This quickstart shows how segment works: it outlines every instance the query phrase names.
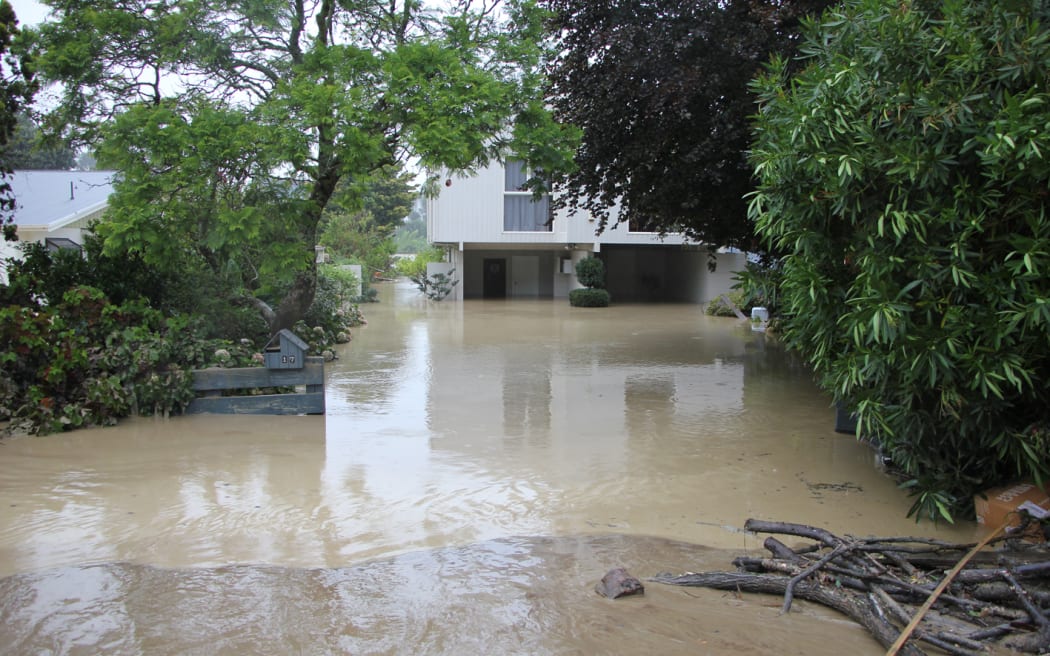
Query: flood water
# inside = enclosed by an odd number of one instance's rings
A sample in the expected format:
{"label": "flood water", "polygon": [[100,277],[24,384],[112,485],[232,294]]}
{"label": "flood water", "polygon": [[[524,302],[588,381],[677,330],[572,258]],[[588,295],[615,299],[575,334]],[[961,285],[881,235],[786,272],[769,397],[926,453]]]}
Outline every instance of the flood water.
{"label": "flood water", "polygon": [[610,567],[625,566],[640,579],[662,572],[730,569],[733,556],[761,550],[762,539],[739,529],[748,517],[806,523],[856,535],[931,535],[964,542],[974,538],[974,526],[939,527],[906,519],[907,496],[875,468],[871,449],[833,431],[833,412],[808,375],[770,339],[735,320],[706,317],[698,306],[630,305],[599,309],[571,309],[565,300],[427,302],[407,283],[381,285],[381,303],[363,307],[369,321],[327,366],[326,417],[205,416],[131,419],[116,427],[0,441],[0,653],[21,654],[880,654],[878,645],[848,620],[803,602],[779,617],[780,599],[647,584],[645,596],[611,601],[595,595],[593,586]]}

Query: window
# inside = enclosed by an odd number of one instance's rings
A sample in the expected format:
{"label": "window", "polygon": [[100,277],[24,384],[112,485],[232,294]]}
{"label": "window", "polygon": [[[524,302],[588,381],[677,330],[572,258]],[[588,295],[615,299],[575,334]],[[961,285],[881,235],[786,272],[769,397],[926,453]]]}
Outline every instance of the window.
{"label": "window", "polygon": [[511,160],[506,163],[505,170],[504,211],[504,230],[519,232],[552,232],[552,218],[549,194],[536,199],[531,190],[525,189],[525,184],[533,174],[522,162]]}
{"label": "window", "polygon": [[631,216],[628,221],[628,232],[647,233],[656,233],[661,232],[659,228],[651,217],[643,217]]}

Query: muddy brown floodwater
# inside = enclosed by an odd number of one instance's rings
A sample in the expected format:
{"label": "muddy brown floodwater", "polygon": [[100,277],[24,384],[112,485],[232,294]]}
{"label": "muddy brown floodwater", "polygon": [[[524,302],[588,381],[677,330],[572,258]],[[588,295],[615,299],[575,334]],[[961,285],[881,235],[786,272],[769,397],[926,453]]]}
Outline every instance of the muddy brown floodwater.
{"label": "muddy brown floodwater", "polygon": [[127,420],[116,427],[0,441],[0,654],[114,654],[879,654],[882,650],[863,631],[832,612],[799,602],[787,616],[777,616],[781,600],[648,584],[645,596],[612,601],[597,597],[592,587],[611,567],[624,566],[641,579],[663,571],[730,569],[733,555],[761,550],[761,539],[738,529],[748,517],[808,523],[855,535],[929,535],[963,541],[974,538],[975,526],[937,527],[905,518],[909,500],[875,468],[871,450],[835,432],[829,402],[772,339],[690,305],[630,305],[577,310],[553,300],[426,302],[407,283],[381,285],[381,303],[364,307],[369,323],[327,368],[327,417],[205,416]]}

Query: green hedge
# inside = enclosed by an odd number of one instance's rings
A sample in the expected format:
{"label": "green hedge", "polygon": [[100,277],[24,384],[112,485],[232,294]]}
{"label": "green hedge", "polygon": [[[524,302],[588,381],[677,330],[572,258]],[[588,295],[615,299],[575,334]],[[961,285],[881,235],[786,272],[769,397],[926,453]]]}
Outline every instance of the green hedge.
{"label": "green hedge", "polygon": [[576,307],[607,307],[610,303],[610,296],[607,290],[601,289],[583,288],[570,291],[569,295],[570,305]]}
{"label": "green hedge", "polygon": [[[705,310],[706,315],[724,317],[736,317],[733,306],[727,303],[721,295],[708,303]],[[729,300],[742,312],[746,314],[749,309],[749,297],[741,291],[735,291],[728,294]]]}

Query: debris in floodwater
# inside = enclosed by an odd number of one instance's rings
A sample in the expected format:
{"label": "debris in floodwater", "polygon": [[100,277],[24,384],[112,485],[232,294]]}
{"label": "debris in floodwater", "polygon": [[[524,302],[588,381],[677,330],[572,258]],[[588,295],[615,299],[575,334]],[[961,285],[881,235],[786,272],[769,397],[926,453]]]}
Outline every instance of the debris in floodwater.
{"label": "debris in floodwater", "polygon": [[[1049,598],[1050,562],[1045,544],[1024,543],[1008,535],[1000,536],[1005,524],[976,544],[955,544],[922,537],[857,538],[850,536],[841,537],[822,528],[800,524],[749,519],[745,524],[746,530],[807,538],[813,542],[793,549],[771,535],[763,543],[772,557],[741,556],[733,560],[736,572],[693,572],[675,576],[659,575],[649,580],[665,584],[783,595],[781,614],[789,613],[794,597],[811,600],[845,614],[869,630],[872,636],[890,652],[920,656],[927,653],[913,643],[918,640],[949,654],[968,656],[999,648],[1044,655],[1050,647],[1050,618],[1035,600]],[[1005,546],[995,551],[982,551],[990,542],[1003,541]]]}
{"label": "debris in floodwater", "polygon": [[644,594],[644,586],[639,580],[631,575],[623,568],[610,569],[595,587],[597,593],[610,599],[614,599],[625,596]]}

